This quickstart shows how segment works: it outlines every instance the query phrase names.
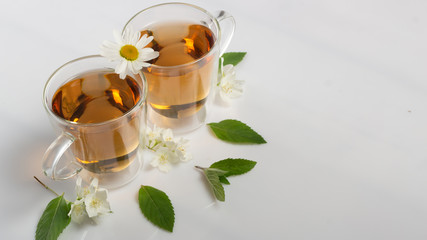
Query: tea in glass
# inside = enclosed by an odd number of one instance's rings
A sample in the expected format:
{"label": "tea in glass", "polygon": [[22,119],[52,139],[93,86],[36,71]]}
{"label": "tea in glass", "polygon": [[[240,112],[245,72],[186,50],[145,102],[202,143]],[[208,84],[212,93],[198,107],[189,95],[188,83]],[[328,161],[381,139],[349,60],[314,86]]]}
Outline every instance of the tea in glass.
{"label": "tea in glass", "polygon": [[[139,128],[140,116],[136,115],[125,118],[113,125],[109,125],[101,124],[111,120],[119,118],[126,114],[139,100],[141,96],[141,91],[135,79],[129,76],[124,79],[120,79],[118,74],[103,70],[94,70],[96,71],[87,72],[69,81],[60,87],[55,93],[52,100],[52,111],[60,117],[73,123],[84,124],[76,127],[70,127],[67,130],[77,137],[71,147],[73,153],[77,161],[86,169],[94,173],[115,172],[123,170],[133,161],[139,145]],[[84,127],[87,123],[91,127]]]}
{"label": "tea in glass", "polygon": [[[172,22],[152,25],[141,32],[142,35],[146,34],[155,38],[148,46],[159,52],[159,57],[150,61],[153,66],[142,69],[147,79],[148,89],[147,102],[154,111],[166,117],[180,119],[193,115],[204,105],[211,89],[211,83],[213,76],[217,70],[217,63],[214,56],[203,58],[212,48],[216,40],[214,34],[208,27],[198,24],[181,22],[181,23]],[[179,68],[169,68],[167,67],[180,66]]]}

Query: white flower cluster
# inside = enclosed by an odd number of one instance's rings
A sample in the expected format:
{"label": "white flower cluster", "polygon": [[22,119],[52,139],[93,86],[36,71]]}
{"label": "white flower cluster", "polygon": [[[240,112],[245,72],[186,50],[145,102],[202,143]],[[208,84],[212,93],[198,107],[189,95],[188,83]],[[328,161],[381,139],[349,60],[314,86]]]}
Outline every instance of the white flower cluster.
{"label": "white flower cluster", "polygon": [[186,150],[188,146],[188,140],[182,138],[174,139],[173,134],[171,129],[164,129],[154,126],[154,129],[147,127],[147,148],[157,153],[151,163],[152,167],[157,167],[160,171],[167,172],[171,169],[172,165],[181,162],[185,162],[191,160],[192,156]]}
{"label": "white flower cluster", "polygon": [[76,182],[76,187],[77,197],[76,201],[71,204],[71,209],[68,214],[75,223],[81,223],[89,218],[97,222],[98,217],[104,215],[111,213],[110,205],[107,199],[108,194],[106,189],[102,188],[98,188],[98,179],[96,178],[93,179],[89,187],[82,187],[82,180],[79,176]]}
{"label": "white flower cluster", "polygon": [[242,80],[237,80],[236,78],[236,74],[234,66],[231,63],[221,67],[222,72],[220,81],[218,85],[220,89],[220,95],[222,99],[228,102],[231,99],[240,97],[243,93],[243,87],[244,81]]}

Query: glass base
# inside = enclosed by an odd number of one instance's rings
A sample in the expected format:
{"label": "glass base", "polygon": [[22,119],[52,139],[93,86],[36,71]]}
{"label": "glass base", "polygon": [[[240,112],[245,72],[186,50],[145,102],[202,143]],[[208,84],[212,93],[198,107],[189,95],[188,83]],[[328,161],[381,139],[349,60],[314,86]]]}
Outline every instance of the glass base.
{"label": "glass base", "polygon": [[206,109],[206,105],[202,106],[199,111],[192,115],[185,118],[181,118],[179,119],[166,117],[154,111],[150,105],[148,105],[147,115],[148,117],[148,125],[151,129],[155,126],[162,128],[169,128],[173,130],[174,134],[181,134],[190,132],[195,130],[202,126],[206,121],[206,117],[207,113]]}
{"label": "glass base", "polygon": [[83,168],[78,175],[82,178],[83,182],[90,184],[93,178],[98,178],[99,182],[99,187],[105,188],[110,190],[121,187],[129,183],[136,178],[140,171],[142,166],[142,162],[141,151],[139,151],[135,158],[132,162],[127,168],[123,170],[118,172],[104,173],[94,173],[89,171]]}

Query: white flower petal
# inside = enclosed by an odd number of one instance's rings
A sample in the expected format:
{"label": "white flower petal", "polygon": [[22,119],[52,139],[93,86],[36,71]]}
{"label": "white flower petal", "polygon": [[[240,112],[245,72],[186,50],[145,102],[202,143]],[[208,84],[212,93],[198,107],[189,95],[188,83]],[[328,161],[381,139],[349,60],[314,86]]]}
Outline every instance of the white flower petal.
{"label": "white flower petal", "polygon": [[152,65],[150,63],[142,62],[141,65],[143,67],[148,67]]}
{"label": "white flower petal", "polygon": [[166,173],[170,171],[171,167],[170,164],[164,164],[159,166],[158,165],[158,169],[163,172],[167,172]]}
{"label": "white flower petal", "polygon": [[121,37],[122,39],[122,44],[124,45],[129,44],[131,36],[131,30],[128,26],[122,33]]}
{"label": "white flower petal", "polygon": [[89,187],[91,193],[95,192],[98,188],[98,184],[99,182],[98,178],[93,178]]}
{"label": "white flower petal", "polygon": [[233,90],[227,95],[231,98],[236,98],[240,97],[243,93],[243,91],[241,90],[235,89]]}
{"label": "white flower petal", "polygon": [[79,175],[76,181],[75,192],[76,190],[77,199],[83,198],[84,196],[83,194],[84,192],[81,186],[82,186],[82,179]]}
{"label": "white flower petal", "polygon": [[130,28],[129,35],[130,33],[129,40],[128,44],[132,45],[138,48],[137,45],[138,41],[139,42],[141,35],[142,34],[138,31],[135,32],[131,29]]}
{"label": "white flower petal", "polygon": [[224,66],[223,65],[222,71],[223,69],[223,75],[231,75],[235,73],[235,70],[233,65],[232,64],[228,64]]}
{"label": "white flower petal", "polygon": [[173,134],[172,130],[168,128],[169,129],[164,129],[161,133],[161,135],[164,141],[173,141]]}
{"label": "white flower petal", "polygon": [[144,49],[140,50],[140,56],[137,58],[143,61],[148,61],[158,57],[159,56],[159,52],[155,51],[151,48],[142,48]]}
{"label": "white flower petal", "polygon": [[150,164],[154,167],[156,167],[160,170],[164,172],[168,172],[170,170],[171,166],[171,162],[174,160],[171,152],[168,148],[164,147],[160,147],[156,152],[157,153],[155,157]]}
{"label": "white flower petal", "polygon": [[121,59],[122,58],[120,55],[120,50],[121,46],[115,43],[107,41],[104,41],[100,48],[100,54],[105,57],[111,61],[116,61]]}
{"label": "white flower petal", "polygon": [[145,34],[139,39],[139,40],[136,44],[135,46],[139,49],[142,49],[143,48],[151,42],[154,38],[153,36],[147,37],[149,35]]}
{"label": "white flower petal", "polygon": [[71,209],[69,213],[68,214],[69,217],[71,217],[71,220],[79,224],[83,222],[88,216],[85,209],[84,201],[81,199],[82,200],[78,200],[71,204]]}
{"label": "white flower petal", "polygon": [[177,143],[177,152],[179,156],[179,160],[185,162],[191,160],[192,158],[191,153],[190,155],[187,151],[188,143],[189,141],[185,139],[181,138],[180,138]]}
{"label": "white flower petal", "polygon": [[86,211],[88,215],[90,218],[95,217],[99,214],[98,213],[97,208],[93,206],[96,201],[96,200],[93,195],[88,195],[86,199],[85,200],[86,207]]}
{"label": "white flower petal", "polygon": [[106,40],[106,41],[103,42],[101,46],[105,47],[103,48],[107,48],[107,49],[116,51],[116,50],[120,51],[120,50],[122,46],[123,45],[117,44],[117,43]]}
{"label": "white flower petal", "polygon": [[223,77],[222,77],[219,85],[221,98],[227,102],[232,98],[236,98],[241,96],[243,93],[243,85],[244,81],[240,80],[236,80],[236,76],[234,66],[230,64],[223,66]]}
{"label": "white flower petal", "polygon": [[128,62],[127,60],[123,60],[116,66],[115,73],[120,74],[120,78],[123,79],[126,77],[127,73],[127,66]]}
{"label": "white flower petal", "polygon": [[120,79],[125,79],[127,75],[127,73],[123,72],[124,73],[120,73],[119,76]]}
{"label": "white flower petal", "polygon": [[110,205],[108,201],[107,202],[108,195],[108,191],[106,189],[100,188],[97,192],[96,194],[98,198],[102,200],[102,204],[99,206],[98,211],[101,214],[106,214],[111,212]]}
{"label": "white flower petal", "polygon": [[132,61],[128,66],[132,67],[131,68],[131,72],[134,74],[138,74],[142,67],[142,64],[140,62],[136,61]]}
{"label": "white flower petal", "polygon": [[114,29],[113,34],[114,38],[117,44],[120,45],[124,45],[125,43],[123,41],[122,35],[119,31],[115,30]]}
{"label": "white flower petal", "polygon": [[86,207],[86,211],[89,217],[92,218],[97,216],[106,214],[111,212],[109,202],[108,204],[107,197],[107,190],[105,189],[98,189],[95,193],[91,194],[86,197],[84,202]]}

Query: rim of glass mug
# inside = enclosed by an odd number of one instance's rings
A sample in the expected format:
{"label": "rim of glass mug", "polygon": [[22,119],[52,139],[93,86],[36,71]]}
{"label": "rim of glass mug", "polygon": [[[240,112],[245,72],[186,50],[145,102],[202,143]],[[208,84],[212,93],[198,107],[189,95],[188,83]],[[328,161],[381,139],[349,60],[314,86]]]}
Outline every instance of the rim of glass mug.
{"label": "rim of glass mug", "polygon": [[[82,127],[89,126],[98,126],[110,124],[113,122],[118,121],[132,114],[137,111],[140,106],[144,104],[147,94],[147,88],[143,74],[139,74],[143,82],[142,86],[140,86],[141,91],[141,95],[137,103],[130,109],[126,112],[122,116],[105,121],[97,123],[80,123],[67,120],[59,116],[53,112],[51,107],[49,103],[52,99],[48,98],[48,91],[50,87],[52,80],[57,74],[59,72],[72,63],[87,59],[96,58],[102,59],[106,61],[110,61],[104,57],[100,55],[89,55],[85,56],[71,60],[62,65],[55,70],[48,79],[44,87],[43,94],[43,104],[46,111],[53,117],[58,121],[68,124],[82,126]],[[74,78],[70,78],[63,81],[63,85],[68,81]],[[111,69],[114,74],[114,68],[111,68]],[[105,69],[110,70],[107,66]]]}
{"label": "rim of glass mug", "polygon": [[[126,29],[131,22],[139,15],[142,13],[158,7],[169,5],[176,5],[187,6],[199,10],[205,14],[211,19],[214,24],[216,28],[216,38],[213,47],[203,56],[188,63],[183,64],[179,65],[169,66],[161,66],[153,64],[149,67],[154,67],[160,69],[167,69],[180,68],[190,66],[195,64],[203,60],[218,48],[220,40],[222,38],[220,25],[217,19],[210,13],[206,10],[198,6],[192,4],[179,2],[172,2],[168,3],[164,3],[155,5],[144,9],[138,12],[133,16],[129,19],[123,28],[122,33]],[[220,13],[224,14],[221,19],[230,18],[233,23],[232,28],[229,39],[223,48],[223,51],[227,48],[232,37],[234,33],[235,26],[235,22],[233,17],[222,10]],[[218,56],[221,56],[223,52],[220,52]]]}

